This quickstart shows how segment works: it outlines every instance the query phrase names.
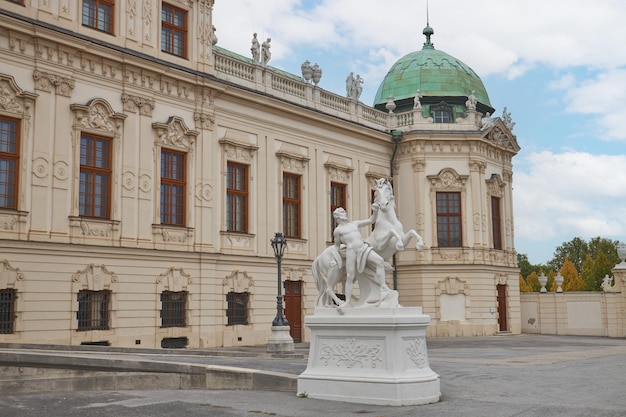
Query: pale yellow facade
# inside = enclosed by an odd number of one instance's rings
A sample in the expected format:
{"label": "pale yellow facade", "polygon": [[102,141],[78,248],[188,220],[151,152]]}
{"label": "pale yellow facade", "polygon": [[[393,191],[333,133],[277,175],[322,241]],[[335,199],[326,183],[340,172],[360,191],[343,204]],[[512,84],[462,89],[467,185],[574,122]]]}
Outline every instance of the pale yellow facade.
{"label": "pale yellow facade", "polygon": [[[501,121],[481,132],[480,114],[470,111],[467,117],[450,124],[436,124],[416,112],[402,115],[386,113],[305,82],[300,77],[257,64],[213,45],[212,0],[171,2],[188,13],[189,33],[186,59],[160,51],[161,2],[115,2],[113,35],[81,25],[81,2],[62,0],[43,2],[25,0],[26,6],[3,0],[0,19],[0,116],[20,121],[17,208],[0,208],[0,289],[15,289],[13,330],[0,335],[0,342],[66,344],[105,342],[113,346],[159,347],[165,338],[188,338],[188,348],[266,344],[276,309],[277,267],[269,240],[283,228],[282,198],[283,172],[301,177],[301,237],[288,240],[281,278],[301,284],[300,317],[311,314],[317,293],[310,269],[312,260],[330,243],[330,182],[346,185],[347,210],[351,218],[368,218],[374,179],[393,176],[400,221],[423,236],[426,247],[422,252],[411,248],[397,255],[397,277],[389,277],[389,284],[398,288],[402,305],[419,306],[432,317],[429,336],[491,335],[501,331],[520,332],[520,302],[514,242],[512,199],[512,157],[520,150],[513,135]],[[111,205],[108,219],[80,216],[80,137],[85,134],[112,140]],[[165,149],[185,154],[185,225],[163,226],[160,213],[161,153]],[[226,231],[226,168],[229,161],[248,167],[248,233]],[[438,248],[435,197],[438,190],[462,193],[462,247]],[[110,317],[107,330],[77,330],[78,292],[110,290]],[[164,291],[187,292],[185,327],[162,327],[160,294]],[[248,324],[227,325],[227,293],[249,293]],[[492,195],[501,199],[502,249],[494,249],[490,203]],[[391,131],[403,136],[396,150]],[[300,339],[309,340],[305,328]],[[497,300],[499,287],[505,298]],[[497,321],[505,313],[504,326]]]}

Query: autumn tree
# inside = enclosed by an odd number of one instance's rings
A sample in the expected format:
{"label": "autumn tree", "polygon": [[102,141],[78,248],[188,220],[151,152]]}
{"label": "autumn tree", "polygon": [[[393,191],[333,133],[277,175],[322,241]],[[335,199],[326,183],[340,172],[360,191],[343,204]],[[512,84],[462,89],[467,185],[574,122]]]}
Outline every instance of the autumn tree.
{"label": "autumn tree", "polygon": [[528,285],[521,274],[520,273],[519,278],[520,292],[532,292],[532,288]]}
{"label": "autumn tree", "polygon": [[560,270],[560,274],[564,277],[562,288],[564,292],[569,291],[583,291],[585,284],[579,275],[573,262],[566,257],[563,265]]}
{"label": "autumn tree", "polygon": [[526,279],[526,284],[530,287],[532,292],[539,292],[541,288],[541,286],[538,280],[538,276],[536,272],[534,272],[534,271],[530,273]]}

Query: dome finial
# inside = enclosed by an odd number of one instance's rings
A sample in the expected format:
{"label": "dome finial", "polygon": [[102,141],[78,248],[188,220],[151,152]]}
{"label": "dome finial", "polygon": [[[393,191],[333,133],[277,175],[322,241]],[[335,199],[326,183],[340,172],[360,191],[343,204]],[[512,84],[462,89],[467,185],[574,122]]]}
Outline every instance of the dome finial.
{"label": "dome finial", "polygon": [[423,46],[423,49],[434,49],[434,44],[431,42],[430,37],[434,34],[434,30],[429,26],[429,15],[428,4],[428,0],[426,1],[427,13],[427,24],[423,31],[423,33],[426,37],[426,41]]}

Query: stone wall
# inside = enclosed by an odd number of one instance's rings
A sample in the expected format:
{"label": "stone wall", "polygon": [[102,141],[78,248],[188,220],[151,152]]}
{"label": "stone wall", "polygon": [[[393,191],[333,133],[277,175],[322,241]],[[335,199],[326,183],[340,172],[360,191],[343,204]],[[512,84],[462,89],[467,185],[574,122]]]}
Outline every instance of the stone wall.
{"label": "stone wall", "polygon": [[626,261],[613,269],[613,281],[611,286],[606,286],[603,292],[522,293],[521,294],[521,324],[523,333],[617,337],[626,337]]}

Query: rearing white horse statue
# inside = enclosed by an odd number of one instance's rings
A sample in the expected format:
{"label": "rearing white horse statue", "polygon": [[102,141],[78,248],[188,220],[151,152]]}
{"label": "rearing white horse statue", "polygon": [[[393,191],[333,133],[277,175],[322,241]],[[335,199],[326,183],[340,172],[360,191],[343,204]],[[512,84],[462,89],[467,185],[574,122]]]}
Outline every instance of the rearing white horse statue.
{"label": "rearing white horse statue", "polygon": [[397,217],[395,209],[395,198],[393,194],[393,189],[389,181],[384,178],[376,179],[375,201],[380,207],[374,230],[366,240],[383,259],[388,260],[398,251],[404,250],[407,246],[412,238],[416,238],[416,249],[422,250],[424,246],[423,239],[416,231],[412,229],[405,233],[402,225]]}

